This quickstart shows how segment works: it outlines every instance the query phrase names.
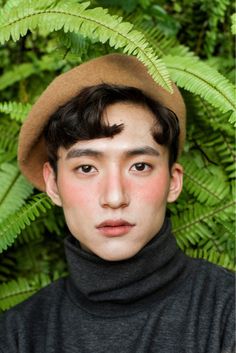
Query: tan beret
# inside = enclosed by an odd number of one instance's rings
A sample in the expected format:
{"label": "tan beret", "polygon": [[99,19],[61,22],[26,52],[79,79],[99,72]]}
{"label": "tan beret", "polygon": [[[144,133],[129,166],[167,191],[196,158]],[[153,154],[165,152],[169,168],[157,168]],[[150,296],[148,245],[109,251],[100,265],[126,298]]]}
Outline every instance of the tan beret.
{"label": "tan beret", "polygon": [[156,83],[147,71],[146,67],[135,57],[121,54],[109,54],[86,62],[55,78],[42,94],[32,108],[20,131],[18,153],[18,158],[19,166],[23,174],[38,189],[45,191],[45,184],[43,178],[43,164],[48,160],[45,143],[42,134],[43,130],[50,117],[58,108],[80,92],[82,88],[103,83],[132,86],[140,89],[145,93],[154,99],[156,99],[165,106],[174,111],[179,120],[180,126],[180,150],[182,149],[185,137],[185,115],[186,115],[184,102],[180,93],[176,86],[173,83],[173,94],[168,92]]}

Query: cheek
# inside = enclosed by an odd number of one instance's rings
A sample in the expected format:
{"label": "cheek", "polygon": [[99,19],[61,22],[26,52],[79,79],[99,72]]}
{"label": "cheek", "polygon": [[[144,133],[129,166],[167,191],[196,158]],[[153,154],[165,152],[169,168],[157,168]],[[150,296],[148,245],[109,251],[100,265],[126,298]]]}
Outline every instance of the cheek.
{"label": "cheek", "polygon": [[168,195],[169,187],[169,183],[168,178],[165,177],[167,176],[157,176],[150,179],[144,184],[140,185],[137,192],[139,200],[150,204],[162,203],[166,204],[166,200]]}
{"label": "cheek", "polygon": [[94,203],[95,192],[89,188],[82,184],[79,184],[78,181],[74,182],[73,181],[69,182],[70,181],[65,182],[65,180],[61,180],[58,184],[63,208],[79,208],[84,209],[89,208],[90,204]]}

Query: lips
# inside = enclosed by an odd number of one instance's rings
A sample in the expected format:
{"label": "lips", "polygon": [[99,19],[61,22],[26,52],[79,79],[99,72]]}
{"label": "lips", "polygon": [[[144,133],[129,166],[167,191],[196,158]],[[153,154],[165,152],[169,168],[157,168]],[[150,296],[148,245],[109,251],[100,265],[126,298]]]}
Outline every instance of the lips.
{"label": "lips", "polygon": [[135,225],[136,224],[132,224],[126,221],[121,219],[122,220],[107,220],[101,223],[96,227],[103,235],[112,237],[124,235],[128,233]]}

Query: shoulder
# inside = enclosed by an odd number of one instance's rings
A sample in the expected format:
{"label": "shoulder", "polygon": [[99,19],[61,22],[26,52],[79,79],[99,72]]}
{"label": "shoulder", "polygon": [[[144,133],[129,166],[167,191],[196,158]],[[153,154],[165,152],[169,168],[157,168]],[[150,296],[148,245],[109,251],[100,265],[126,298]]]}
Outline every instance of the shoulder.
{"label": "shoulder", "polygon": [[234,306],[235,288],[235,273],[224,268],[220,266],[214,264],[202,259],[198,259],[188,258],[187,267],[188,267],[187,272],[188,273],[187,280],[187,286],[191,291],[194,295],[195,298],[199,298],[208,305],[216,307],[220,307],[227,306]]}
{"label": "shoulder", "polygon": [[203,317],[207,316],[212,318],[214,322],[218,321],[223,325],[230,322],[233,331],[235,307],[235,273],[232,272],[220,266],[208,262],[208,261],[200,259],[189,259],[190,269],[188,278],[189,284],[189,290],[191,294],[191,299]]}
{"label": "shoulder", "polygon": [[[48,324],[48,318],[50,314],[52,316],[65,298],[65,279],[60,279],[43,288],[26,300],[12,308],[0,316],[0,353],[17,352],[31,352],[32,350],[31,344],[41,345],[44,342],[39,338],[46,335],[46,331]],[[38,348],[40,352],[44,349]]]}
{"label": "shoulder", "polygon": [[235,277],[235,273],[224,268],[220,266],[214,264],[202,259],[197,259],[189,258],[189,262],[191,270],[189,275],[198,283],[204,282],[205,288],[211,287],[217,289],[221,292],[225,293],[226,292],[234,292]]}
{"label": "shoulder", "polygon": [[20,327],[24,325],[24,321],[29,321],[33,322],[37,317],[37,322],[41,317],[41,321],[45,319],[49,310],[55,305],[59,302],[65,293],[65,279],[60,279],[43,288],[26,300],[12,308],[0,315],[0,339],[3,332],[7,330],[14,332],[14,330],[18,331]]}
{"label": "shoulder", "polygon": [[195,326],[200,328],[202,338],[204,335],[204,331],[208,333],[207,340],[210,336],[213,342],[218,342],[222,352],[233,352],[235,332],[235,273],[232,272],[220,266],[211,263],[205,260],[199,259],[188,258],[186,269],[187,275],[180,289],[179,296],[178,296],[186,308],[192,308],[189,312],[191,319]]}
{"label": "shoulder", "polygon": [[235,274],[232,272],[222,267],[201,259],[188,258],[186,265],[186,273],[187,273],[180,289],[180,295],[185,294],[189,301],[191,306],[195,308],[200,313],[205,317],[207,315],[213,318],[220,320],[224,317],[223,321],[230,316],[232,320],[235,307]]}

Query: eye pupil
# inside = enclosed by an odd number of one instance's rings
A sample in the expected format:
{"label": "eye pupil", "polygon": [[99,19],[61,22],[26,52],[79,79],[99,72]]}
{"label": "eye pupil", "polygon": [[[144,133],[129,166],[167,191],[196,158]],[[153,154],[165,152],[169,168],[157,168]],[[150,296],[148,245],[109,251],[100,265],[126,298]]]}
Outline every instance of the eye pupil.
{"label": "eye pupil", "polygon": [[145,168],[145,164],[143,163],[137,163],[136,166],[136,170],[141,171],[143,171]]}
{"label": "eye pupil", "polygon": [[87,173],[91,171],[91,166],[87,165],[85,165],[81,167],[82,171],[85,173]]}

